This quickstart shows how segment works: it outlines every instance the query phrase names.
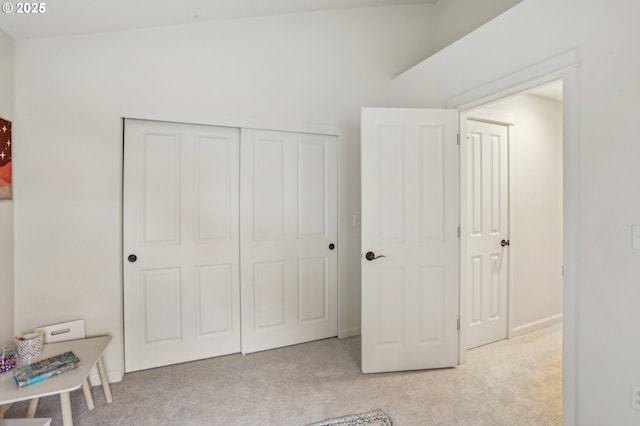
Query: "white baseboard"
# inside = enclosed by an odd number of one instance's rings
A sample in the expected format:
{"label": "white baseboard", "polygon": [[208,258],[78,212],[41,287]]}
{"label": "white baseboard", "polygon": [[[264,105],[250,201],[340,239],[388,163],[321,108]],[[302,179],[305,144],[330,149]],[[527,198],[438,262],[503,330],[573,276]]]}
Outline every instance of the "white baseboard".
{"label": "white baseboard", "polygon": [[[121,370],[117,370],[115,371],[107,371],[107,378],[110,383],[114,383],[119,382],[123,379],[123,374]],[[89,376],[89,380],[92,386],[96,386],[101,385],[101,381],[99,375],[95,366]]]}
{"label": "white baseboard", "polygon": [[514,338],[528,333],[554,324],[562,322],[563,314],[558,314],[552,316],[535,321],[519,326],[512,328],[509,338]]}
{"label": "white baseboard", "polygon": [[359,327],[356,327],[344,330],[339,330],[338,333],[338,337],[339,339],[343,339],[351,337],[358,336],[361,334],[361,328]]}

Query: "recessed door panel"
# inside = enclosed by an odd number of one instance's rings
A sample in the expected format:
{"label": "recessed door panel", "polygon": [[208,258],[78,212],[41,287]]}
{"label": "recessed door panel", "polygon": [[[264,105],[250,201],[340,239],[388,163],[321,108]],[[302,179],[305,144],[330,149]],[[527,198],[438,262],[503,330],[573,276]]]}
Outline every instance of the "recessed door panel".
{"label": "recessed door panel", "polygon": [[394,345],[400,345],[403,343],[404,327],[404,295],[405,291],[403,271],[401,268],[386,268],[380,270],[377,286],[377,291],[380,296],[377,302],[378,317],[385,319],[380,323],[379,330],[379,345],[383,346]]}
{"label": "recessed door panel", "polygon": [[378,201],[377,207],[378,211],[379,235],[380,240],[401,241],[404,237],[404,183],[403,179],[404,147],[401,142],[403,136],[402,127],[396,124],[384,124],[379,127],[379,136],[377,140],[379,152],[378,163],[379,183],[377,187]]}
{"label": "recessed door panel", "polygon": [[326,236],[326,212],[327,182],[326,172],[327,168],[327,160],[326,145],[322,142],[305,141],[303,138],[298,145],[298,209],[297,214],[299,238],[321,238]]}
{"label": "recessed door panel", "polygon": [[254,150],[252,167],[253,177],[251,183],[253,187],[253,199],[252,205],[247,207],[253,209],[253,233],[255,241],[271,241],[284,239],[285,209],[285,141],[277,138],[266,138],[256,137],[252,144]]}
{"label": "recessed door panel", "polygon": [[255,292],[255,327],[257,330],[265,328],[284,325],[285,319],[285,271],[283,262],[265,262],[263,263],[257,263],[254,268]]}
{"label": "recessed door panel", "polygon": [[469,234],[472,236],[481,236],[483,233],[483,185],[482,140],[482,133],[470,132],[466,142],[467,145],[466,150],[468,156],[466,164],[468,173],[467,189],[469,199],[468,203],[470,223],[469,224]]}
{"label": "recessed door panel", "polygon": [[181,282],[179,269],[161,270],[145,271],[142,273],[144,290],[144,311],[146,315],[146,343],[181,339],[181,324],[182,320],[181,297]]}
{"label": "recessed door panel", "polygon": [[144,158],[141,167],[143,174],[144,196],[142,210],[143,216],[144,242],[148,244],[159,243],[179,243],[180,237],[180,215],[181,177],[180,138],[179,133],[165,133],[145,132],[143,136],[144,140]]}
{"label": "recessed door panel", "polygon": [[445,207],[444,156],[445,151],[443,134],[444,130],[441,124],[425,124],[420,127],[420,171],[422,175],[420,179],[420,221],[421,239],[426,240],[436,239],[441,241],[444,237],[444,211]]}
{"label": "recessed door panel", "polygon": [[470,258],[469,275],[470,279],[469,284],[469,291],[470,303],[468,303],[469,308],[470,306],[469,319],[471,325],[481,324],[483,315],[482,316],[483,300],[483,267],[482,256],[475,255]]}
{"label": "recessed door panel", "polygon": [[500,319],[503,312],[507,312],[503,304],[501,280],[501,264],[500,266],[501,258],[499,253],[494,253],[489,255],[490,269],[491,267],[489,282],[489,298],[488,321],[495,321]]}
{"label": "recessed door panel", "polygon": [[205,335],[217,333],[233,333],[233,317],[239,307],[234,306],[233,301],[233,292],[232,265],[227,264],[223,265],[217,265],[201,266],[196,268],[196,295],[198,326],[199,335]]}
{"label": "recessed door panel", "polygon": [[195,191],[196,237],[198,242],[229,241],[233,234],[232,228],[234,221],[233,214],[237,214],[237,208],[232,204],[237,198],[237,180],[234,153],[238,140],[231,137],[216,137],[199,134],[196,136],[195,155]]}
{"label": "recessed door panel", "polygon": [[501,158],[506,149],[503,150],[502,146],[506,141],[499,135],[490,135],[490,159],[489,166],[491,175],[490,188],[490,192],[489,196],[491,201],[489,213],[490,217],[490,233],[495,234],[500,233],[503,228],[503,223],[507,218],[503,217],[504,211],[503,207],[505,200],[502,199],[507,195],[502,193],[503,184],[505,169],[501,164],[508,163],[506,159]]}
{"label": "recessed door panel", "polygon": [[327,266],[325,257],[315,259],[299,259],[298,266],[299,322],[302,323],[311,321],[326,320],[328,315],[328,306],[327,302],[328,292]]}
{"label": "recessed door panel", "polygon": [[445,271],[443,267],[423,267],[420,272],[421,300],[420,298],[422,320],[420,337],[420,341],[425,344],[444,344],[445,328],[445,311],[444,311],[446,292],[446,288]]}

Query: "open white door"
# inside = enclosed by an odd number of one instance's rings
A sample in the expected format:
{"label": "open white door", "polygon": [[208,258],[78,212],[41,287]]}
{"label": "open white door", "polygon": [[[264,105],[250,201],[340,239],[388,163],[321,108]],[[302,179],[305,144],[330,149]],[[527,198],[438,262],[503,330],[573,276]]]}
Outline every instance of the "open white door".
{"label": "open white door", "polygon": [[362,113],[361,171],[362,183],[362,372],[367,373],[449,367],[457,365],[459,340],[458,322],[459,302],[459,245],[458,148],[457,144],[458,112],[454,110],[363,108]]}

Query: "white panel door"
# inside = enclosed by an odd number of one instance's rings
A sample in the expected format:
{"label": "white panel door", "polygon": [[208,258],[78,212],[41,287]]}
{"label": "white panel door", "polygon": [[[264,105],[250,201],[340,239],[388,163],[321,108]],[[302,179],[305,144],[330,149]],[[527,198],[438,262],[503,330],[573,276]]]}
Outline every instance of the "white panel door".
{"label": "white panel door", "polygon": [[364,373],[449,367],[458,364],[459,255],[458,224],[458,151],[457,146],[458,112],[449,110],[366,108],[362,112],[361,174],[362,200],[362,369]]}
{"label": "white panel door", "polygon": [[466,121],[467,133],[462,151],[462,178],[464,183],[463,200],[463,220],[462,227],[464,263],[462,271],[465,275],[467,298],[467,348],[471,348],[507,338],[507,299],[509,223],[508,212],[508,126],[478,121],[470,119]]}
{"label": "white panel door", "polygon": [[231,353],[240,352],[239,271],[239,129],[134,120],[126,120],[124,150],[124,200],[123,215],[125,371],[132,371]]}
{"label": "white panel door", "polygon": [[242,352],[247,353],[329,337],[337,336],[337,137],[258,130],[242,129],[241,142],[241,254]]}

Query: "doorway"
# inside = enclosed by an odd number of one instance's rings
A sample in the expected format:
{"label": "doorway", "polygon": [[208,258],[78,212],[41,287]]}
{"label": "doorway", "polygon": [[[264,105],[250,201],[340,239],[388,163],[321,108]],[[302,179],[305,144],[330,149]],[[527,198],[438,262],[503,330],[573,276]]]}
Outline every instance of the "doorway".
{"label": "doorway", "polygon": [[[462,112],[461,118],[461,299],[463,326],[461,332],[461,362],[465,350],[506,338],[512,338],[562,321],[563,271],[563,198],[562,81],[556,81]],[[506,131],[508,142],[501,145],[500,131]],[[485,237],[483,252],[477,250],[481,236]]]}

